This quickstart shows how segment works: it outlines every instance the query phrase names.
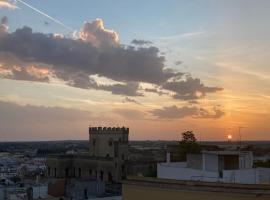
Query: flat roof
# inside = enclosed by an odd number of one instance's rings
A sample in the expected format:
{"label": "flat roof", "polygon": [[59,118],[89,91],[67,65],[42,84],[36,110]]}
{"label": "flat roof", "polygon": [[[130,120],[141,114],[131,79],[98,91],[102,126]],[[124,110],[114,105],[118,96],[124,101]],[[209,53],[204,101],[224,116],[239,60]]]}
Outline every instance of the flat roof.
{"label": "flat roof", "polygon": [[222,155],[234,155],[247,154],[251,152],[249,151],[202,151],[202,154],[207,154]]}
{"label": "flat roof", "polygon": [[270,197],[270,185],[256,184],[244,184],[226,183],[212,182],[190,181],[177,180],[169,179],[165,179],[145,177],[139,177],[129,176],[127,179],[122,181],[122,183],[128,185],[132,185],[144,187],[152,187],[164,189],[180,190],[197,191],[218,192],[233,193],[252,194],[261,195],[265,195]]}

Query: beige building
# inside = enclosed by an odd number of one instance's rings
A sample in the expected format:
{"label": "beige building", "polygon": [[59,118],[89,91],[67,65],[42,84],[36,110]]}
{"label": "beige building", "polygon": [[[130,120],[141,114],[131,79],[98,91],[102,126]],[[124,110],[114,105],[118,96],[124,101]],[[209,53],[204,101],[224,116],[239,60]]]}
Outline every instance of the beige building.
{"label": "beige building", "polygon": [[123,200],[148,200],[152,199],[157,200],[196,200],[200,199],[205,200],[270,200],[270,185],[250,185],[236,184],[216,183],[193,181],[180,181],[165,179],[150,178],[134,177],[128,177],[128,179],[123,181],[122,190]]}
{"label": "beige building", "polygon": [[49,156],[47,160],[47,176],[51,178],[98,178],[107,182],[118,182],[126,176],[127,171],[126,167],[126,163],[128,156],[128,142],[129,128],[121,127],[123,128],[115,127],[89,127],[89,155],[57,155]]}

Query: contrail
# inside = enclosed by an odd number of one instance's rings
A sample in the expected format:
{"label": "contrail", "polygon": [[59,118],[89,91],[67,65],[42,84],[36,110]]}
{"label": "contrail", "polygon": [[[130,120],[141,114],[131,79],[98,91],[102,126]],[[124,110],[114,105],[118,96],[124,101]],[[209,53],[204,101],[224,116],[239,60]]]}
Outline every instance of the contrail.
{"label": "contrail", "polygon": [[56,23],[60,25],[66,29],[73,32],[76,30],[66,25],[60,21],[52,17],[47,14],[36,8],[21,0],[15,0],[23,4],[33,10],[46,17]]}

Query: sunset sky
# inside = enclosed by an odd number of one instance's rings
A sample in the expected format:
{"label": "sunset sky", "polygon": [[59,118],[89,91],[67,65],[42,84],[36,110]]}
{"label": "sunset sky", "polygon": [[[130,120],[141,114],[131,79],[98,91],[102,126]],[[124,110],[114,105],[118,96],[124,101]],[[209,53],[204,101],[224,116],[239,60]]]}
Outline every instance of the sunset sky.
{"label": "sunset sky", "polygon": [[0,0],[0,141],[88,139],[88,126],[130,126],[130,140],[179,140],[181,132],[192,129],[200,140],[226,140],[228,134],[232,135],[232,140],[239,140],[238,127],[242,127],[242,140],[270,140],[270,11],[270,0],[264,0],[147,0],[82,0],[78,1],[64,0],[20,0],[14,1]]}

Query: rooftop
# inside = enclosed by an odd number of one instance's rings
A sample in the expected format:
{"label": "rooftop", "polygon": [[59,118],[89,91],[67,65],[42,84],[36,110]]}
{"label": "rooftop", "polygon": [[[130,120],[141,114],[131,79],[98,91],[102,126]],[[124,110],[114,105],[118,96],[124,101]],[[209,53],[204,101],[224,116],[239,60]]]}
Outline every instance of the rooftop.
{"label": "rooftop", "polygon": [[123,127],[125,126],[121,127],[93,127],[89,126],[89,133],[129,133],[129,128],[127,127]]}
{"label": "rooftop", "polygon": [[97,157],[89,155],[85,155],[75,154],[76,155],[70,154],[52,154],[54,155],[50,154],[52,155],[48,155],[48,158],[55,159],[82,159],[93,160],[97,160],[102,161],[100,160],[109,161],[113,161],[113,158],[111,157]]}
{"label": "rooftop", "polygon": [[248,184],[250,185],[244,184],[219,183],[215,182],[216,183],[209,182],[189,181],[175,180],[144,177],[128,177],[127,180],[122,181],[124,185],[125,184],[132,185],[137,185],[145,187],[156,187],[164,189],[173,189],[197,191],[218,192],[234,193],[251,194],[262,195],[266,196],[265,195],[270,197],[270,185],[268,185]]}
{"label": "rooftop", "polygon": [[247,154],[251,152],[247,151],[202,151],[202,154],[206,154],[221,155],[234,155]]}

